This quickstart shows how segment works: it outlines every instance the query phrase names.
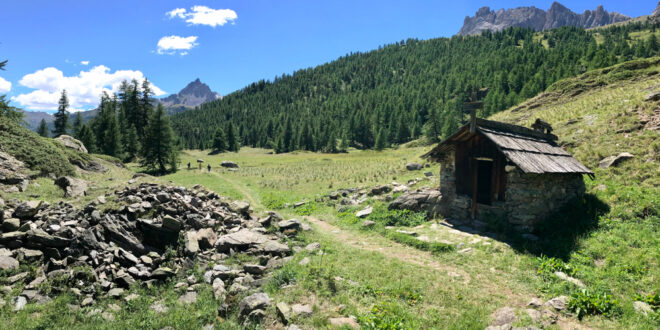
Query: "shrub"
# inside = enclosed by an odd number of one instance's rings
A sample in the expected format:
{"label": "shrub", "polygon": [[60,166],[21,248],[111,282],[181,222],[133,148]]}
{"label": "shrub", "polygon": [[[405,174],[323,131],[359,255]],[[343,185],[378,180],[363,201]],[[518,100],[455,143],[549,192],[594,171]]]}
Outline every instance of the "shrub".
{"label": "shrub", "polygon": [[568,275],[574,275],[575,271],[569,265],[565,263],[561,260],[553,257],[549,259],[547,256],[543,256],[539,258],[537,258],[539,265],[537,269],[537,274],[545,276],[551,275],[555,272],[559,271],[567,274]]}
{"label": "shrub", "polygon": [[389,302],[382,302],[373,306],[369,313],[359,318],[360,325],[364,329],[382,329],[391,330],[404,329],[404,319],[402,315],[402,312],[396,304]]}
{"label": "shrub", "polygon": [[574,293],[571,298],[568,304],[568,308],[577,315],[580,320],[585,316],[590,315],[604,315],[608,317],[614,316],[620,313],[621,311],[618,301],[613,299],[611,295],[604,293],[594,293],[583,289]]}
{"label": "shrub", "polygon": [[317,203],[313,202],[309,202],[305,204],[294,209],[294,213],[301,216],[306,216],[310,215],[315,212],[318,208],[318,207]]}
{"label": "shrub", "polygon": [[387,226],[417,226],[427,221],[427,217],[425,213],[419,212],[415,212],[408,210],[388,210],[384,204],[381,204],[374,207],[374,210],[369,217],[369,219]]}
{"label": "shrub", "polygon": [[297,272],[293,268],[289,267],[285,267],[274,273],[269,281],[266,286],[270,292],[276,292],[281,286],[296,282]]}
{"label": "shrub", "polygon": [[650,305],[651,307],[654,311],[658,311],[660,308],[660,295],[657,293],[653,293],[646,295],[642,295],[638,294],[635,296],[635,300],[638,301],[644,302]]}
{"label": "shrub", "polygon": [[280,194],[268,193],[264,195],[263,195],[261,199],[264,206],[269,209],[275,210],[279,210],[284,209],[287,203]]}
{"label": "shrub", "polygon": [[447,252],[451,252],[455,249],[454,246],[448,244],[435,242],[430,242],[422,241],[409,235],[392,231],[388,231],[385,236],[399,243],[413,247],[421,250],[428,251],[435,255]]}

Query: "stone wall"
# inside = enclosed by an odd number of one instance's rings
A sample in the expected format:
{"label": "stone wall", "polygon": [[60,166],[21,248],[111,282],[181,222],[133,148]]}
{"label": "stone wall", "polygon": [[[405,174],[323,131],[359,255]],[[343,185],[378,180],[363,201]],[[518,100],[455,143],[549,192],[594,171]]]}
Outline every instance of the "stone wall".
{"label": "stone wall", "polygon": [[[491,206],[479,205],[477,218],[482,221],[486,221],[490,218],[505,218],[517,231],[528,232],[533,231],[536,225],[570,201],[582,195],[586,189],[581,174],[526,174],[522,172],[515,166],[507,166],[507,175],[505,199],[503,202],[494,201]],[[455,162],[455,154],[453,150],[446,153],[440,161],[441,165],[440,205],[437,209],[444,217],[463,220],[470,219],[471,209],[471,196],[456,195]]]}
{"label": "stone wall", "polygon": [[585,185],[581,174],[570,173],[552,174],[526,174],[517,169],[507,173],[507,187],[505,203],[506,212],[508,221],[519,231],[532,231],[536,225],[570,201],[581,196],[585,191]]}

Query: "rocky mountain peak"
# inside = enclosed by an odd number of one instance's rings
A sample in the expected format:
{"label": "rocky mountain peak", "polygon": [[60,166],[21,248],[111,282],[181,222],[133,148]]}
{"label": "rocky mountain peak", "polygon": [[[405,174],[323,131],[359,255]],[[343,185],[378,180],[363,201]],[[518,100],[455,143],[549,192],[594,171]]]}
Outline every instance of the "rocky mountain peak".
{"label": "rocky mountain peak", "polygon": [[167,107],[176,106],[194,107],[204,103],[219,99],[223,96],[212,91],[208,85],[204,83],[198,78],[184,87],[181,91],[176,94],[173,94],[160,100],[163,105]]}
{"label": "rocky mountain peak", "polygon": [[484,30],[499,31],[511,27],[520,27],[531,28],[539,31],[556,28],[563,26],[575,26],[585,28],[591,28],[623,21],[630,19],[628,16],[613,12],[610,13],[605,10],[602,5],[593,10],[587,10],[581,14],[577,14],[558,2],[554,2],[547,11],[542,10],[532,6],[528,7],[520,7],[512,9],[502,9],[494,11],[487,7],[480,8],[473,17],[466,17],[463,26],[458,34],[461,35],[470,35],[479,34]]}

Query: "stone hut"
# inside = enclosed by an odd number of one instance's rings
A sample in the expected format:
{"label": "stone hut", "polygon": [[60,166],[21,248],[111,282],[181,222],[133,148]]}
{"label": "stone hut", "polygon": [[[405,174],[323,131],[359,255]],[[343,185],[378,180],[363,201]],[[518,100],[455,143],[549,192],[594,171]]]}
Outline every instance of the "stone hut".
{"label": "stone hut", "polygon": [[448,218],[486,221],[490,219],[504,219],[518,231],[526,232],[533,231],[538,223],[568,202],[583,195],[585,188],[582,175],[593,176],[593,172],[556,144],[557,137],[551,133],[552,129],[549,124],[539,120],[533,125],[534,129],[505,123],[480,119],[473,116],[470,123],[461,128],[449,138],[440,143],[423,157],[441,163],[440,203],[436,206],[439,213]]}

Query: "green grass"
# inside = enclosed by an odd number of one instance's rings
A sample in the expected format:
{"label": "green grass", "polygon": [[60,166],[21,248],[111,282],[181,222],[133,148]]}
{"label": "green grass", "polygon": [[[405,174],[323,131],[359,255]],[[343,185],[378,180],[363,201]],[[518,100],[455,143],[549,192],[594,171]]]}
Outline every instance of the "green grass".
{"label": "green grass", "polygon": [[[393,181],[405,183],[410,179],[423,177],[422,172],[405,172],[404,165],[418,159],[429,147],[402,148],[380,152],[351,150],[348,154],[327,155],[304,152],[274,155],[265,150],[245,148],[238,152],[210,156],[204,151],[184,151],[179,172],[164,177],[139,179],[188,186],[200,184],[227,197],[249,201],[260,216],[263,211],[275,209],[286,218],[318,217],[316,231],[306,232],[289,244],[300,247],[319,241],[322,253],[303,251],[294,255],[293,261],[275,273],[265,287],[274,302],[309,303],[315,307],[312,318],[295,318],[296,325],[309,328],[328,328],[328,317],[355,316],[364,328],[386,327],[463,329],[486,328],[495,309],[513,305],[520,313],[516,326],[538,325],[522,314],[533,296],[546,300],[561,295],[572,297],[570,306],[581,318],[566,316],[563,325],[569,327],[654,329],[660,327],[658,312],[645,316],[632,310],[634,300],[656,301],[660,286],[660,209],[660,132],[645,128],[640,118],[653,115],[660,104],[644,101],[645,94],[660,89],[660,59],[632,62],[556,83],[546,92],[513,109],[495,115],[492,119],[528,126],[538,117],[552,123],[561,145],[596,172],[595,180],[585,178],[588,192],[583,199],[568,205],[543,227],[538,243],[515,239],[506,243],[485,236],[468,234],[455,229],[440,219],[426,219],[414,213],[386,210],[386,203],[375,199],[366,202],[375,209],[368,219],[377,222],[373,229],[364,229],[354,213],[366,205],[360,205],[338,214],[337,205],[324,199],[329,192],[341,188],[368,188]],[[7,305],[0,310],[0,322],[10,327],[141,328],[198,328],[209,321],[224,329],[238,326],[233,316],[224,322],[215,318],[216,302],[204,291],[195,306],[178,306],[171,284],[140,290],[142,298],[133,304],[117,303],[124,307],[112,324],[65,308],[73,297],[63,296],[44,306],[34,306],[14,314]],[[137,167],[129,165],[129,170],[113,168],[112,173],[86,177],[95,184],[94,194],[123,185]],[[636,157],[615,168],[601,169],[596,165],[603,157],[628,151]],[[164,299],[172,314],[155,315],[148,308],[151,302]],[[563,271],[586,284],[586,291],[553,275],[554,271]],[[212,164],[212,171],[184,168],[189,161],[194,167],[198,158]],[[234,172],[218,166],[223,159],[235,161],[241,167]],[[416,186],[438,186],[437,176]],[[44,183],[40,191],[46,199],[53,194]],[[399,229],[416,232],[416,238],[395,232]],[[293,202],[308,201],[305,207],[292,208]],[[236,255],[228,263],[250,260]],[[433,163],[428,170],[437,174],[440,167]],[[298,264],[305,256],[311,260],[306,266]],[[276,311],[268,310],[272,323]],[[100,307],[111,302],[100,300]]]}

